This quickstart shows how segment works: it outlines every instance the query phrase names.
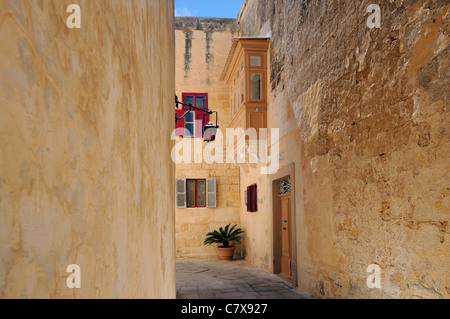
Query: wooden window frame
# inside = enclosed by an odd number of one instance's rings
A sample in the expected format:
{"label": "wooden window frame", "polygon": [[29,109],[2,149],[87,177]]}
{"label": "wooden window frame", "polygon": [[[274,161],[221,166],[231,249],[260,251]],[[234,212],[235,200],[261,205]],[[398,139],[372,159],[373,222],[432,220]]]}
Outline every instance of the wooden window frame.
{"label": "wooden window frame", "polygon": [[[189,208],[206,208],[207,206],[207,180],[204,178],[200,179],[186,179],[186,207]],[[194,181],[194,189],[195,205],[193,206],[189,206],[189,201],[188,199],[190,194],[188,184],[190,181]],[[204,206],[202,206],[198,205],[198,198],[200,194],[204,194]],[[198,182],[203,180],[204,184],[204,191],[203,193],[199,193]]]}
{"label": "wooden window frame", "polygon": [[[249,76],[248,82],[249,88],[249,101],[253,101],[262,102],[263,100],[263,95],[267,92],[263,92],[264,87],[263,86],[264,72],[262,71],[249,71],[248,77]],[[260,76],[259,87],[259,97],[258,99],[254,99],[252,95],[253,95],[253,93],[252,88],[253,90],[252,81],[252,76],[254,75],[258,75]]]}
{"label": "wooden window frame", "polygon": [[[203,119],[204,112],[198,111],[194,113],[194,125],[193,129],[194,131],[192,135],[193,136],[184,136],[184,138],[203,138],[203,132],[202,127],[196,127],[195,123],[201,119]],[[186,97],[193,97],[194,99],[194,105],[192,106],[198,106],[196,105],[197,101],[197,97],[204,97],[205,99],[205,103],[204,108],[205,110],[209,110],[209,108],[208,93],[182,93],[182,102],[186,104]],[[205,124],[209,122],[209,115],[205,114]],[[183,106],[183,112],[189,111],[189,107],[185,106]]]}
{"label": "wooden window frame", "polygon": [[192,122],[191,122],[187,120],[189,115],[189,113],[184,119],[184,128],[186,133],[188,130],[186,126],[189,124],[192,124],[192,131],[190,136],[184,136],[187,138],[191,138],[195,136],[196,130],[196,113],[195,111],[191,111],[192,117]]}

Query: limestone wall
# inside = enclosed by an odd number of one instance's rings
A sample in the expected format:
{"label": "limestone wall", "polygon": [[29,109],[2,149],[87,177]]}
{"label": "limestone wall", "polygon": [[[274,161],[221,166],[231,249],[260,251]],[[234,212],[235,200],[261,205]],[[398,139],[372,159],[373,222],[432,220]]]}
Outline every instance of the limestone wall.
{"label": "limestone wall", "polygon": [[[23,0],[0,0],[0,298],[175,298],[174,165],[171,159],[173,119],[174,69],[174,16],[173,0],[134,1],[84,0],[67,2],[56,0],[33,1]],[[80,3],[82,20],[81,29],[68,29],[66,8],[69,3]],[[65,271],[69,264],[78,264],[81,269],[81,289],[67,289],[66,280],[71,275]]]}
{"label": "limestone wall", "polygon": [[[448,67],[449,42],[448,33],[449,5],[447,1],[379,1],[381,9],[381,29],[369,29],[366,23],[369,14],[365,13],[371,1],[353,1],[283,0],[267,1],[247,0],[239,18],[243,36],[271,36],[271,65],[269,127],[279,127],[286,156],[281,166],[295,163],[296,224],[297,236],[297,268],[299,288],[320,297],[349,298],[355,297],[450,298],[450,242],[449,238],[450,200],[449,184],[450,158]],[[269,187],[267,180],[261,180],[261,211],[253,216],[242,210],[241,219],[248,232],[244,250],[247,258],[265,269],[271,269],[272,256]],[[375,263],[381,267],[382,289],[370,289],[366,286],[367,266]],[[254,171],[241,175],[241,185],[257,182]],[[247,229],[247,224],[260,226]]]}
{"label": "limestone wall", "polygon": [[[238,27],[235,20],[231,19],[201,18],[184,18],[176,18],[176,91],[180,101],[183,93],[208,93],[209,109],[218,112],[220,130],[226,135],[226,128],[231,119],[229,100],[230,90],[226,83],[218,81],[226,61],[233,37],[238,35]],[[217,181],[217,208],[200,208],[176,209],[176,237],[177,257],[183,258],[202,257],[217,257],[218,253],[215,246],[203,246],[203,242],[207,233],[230,224],[239,224],[239,206],[240,202],[239,185],[239,169],[236,165],[226,163],[225,152],[226,143],[224,138],[224,152],[223,163],[216,163],[208,164],[203,158],[197,158],[203,155],[205,148],[214,147],[213,143],[200,142],[198,150],[194,149],[194,140],[191,141],[191,155],[192,163],[182,163],[176,165],[176,178],[202,178],[215,177]],[[215,114],[210,121],[215,123]],[[240,254],[239,249],[236,254]]]}

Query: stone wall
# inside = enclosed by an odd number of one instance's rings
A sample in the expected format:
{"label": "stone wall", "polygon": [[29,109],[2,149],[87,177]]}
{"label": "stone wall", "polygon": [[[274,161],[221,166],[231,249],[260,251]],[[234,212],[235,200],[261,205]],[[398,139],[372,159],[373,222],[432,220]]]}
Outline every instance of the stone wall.
{"label": "stone wall", "polygon": [[[0,4],[0,189],[0,298],[175,298],[174,165],[171,159],[173,120],[174,64],[174,16],[173,1],[159,0],[108,1],[2,0]],[[68,29],[66,8],[69,3],[80,3],[82,20],[81,29]],[[65,283],[69,275],[66,271],[69,264],[78,264],[81,269],[81,289],[69,289]]]}
{"label": "stone wall", "polygon": [[[176,17],[176,91],[180,101],[183,93],[208,93],[209,109],[218,112],[220,129],[225,136],[227,126],[230,121],[229,88],[225,83],[219,81],[232,42],[232,38],[238,35],[238,26],[235,19],[202,18],[188,17]],[[182,163],[176,165],[176,178],[202,178],[215,177],[217,181],[217,208],[202,208],[176,209],[176,237],[177,257],[183,258],[202,257],[218,257],[217,249],[213,246],[203,246],[203,242],[207,233],[230,224],[239,224],[239,207],[240,203],[239,188],[239,168],[231,164],[225,163],[225,149],[224,153],[224,163],[216,163],[208,164],[205,160],[198,157],[203,150],[208,147],[215,147],[214,143],[205,143],[197,138],[197,142],[191,141],[191,154],[192,163]],[[199,143],[199,153],[194,147],[194,143]],[[215,123],[215,114],[209,119]],[[224,148],[226,145],[224,136]]]}
{"label": "stone wall", "polygon": [[[280,165],[295,164],[298,287],[319,297],[346,298],[358,297],[450,298],[450,241],[449,237],[450,201],[449,67],[448,1],[378,1],[382,11],[380,29],[368,29],[366,8],[374,1],[355,1],[283,0],[265,1],[249,0],[245,2],[239,20],[243,36],[271,36],[271,63],[269,127],[280,127],[285,159]],[[246,256],[266,269],[271,269],[270,223],[262,222],[262,229],[247,231]],[[266,181],[262,181],[261,212],[250,217],[243,211],[240,219],[269,219],[270,201]],[[381,267],[382,289],[370,289],[366,286],[367,268],[372,263]],[[257,239],[265,248],[252,248],[252,241],[265,232],[267,237]],[[241,176],[241,183],[255,182],[254,173]]]}

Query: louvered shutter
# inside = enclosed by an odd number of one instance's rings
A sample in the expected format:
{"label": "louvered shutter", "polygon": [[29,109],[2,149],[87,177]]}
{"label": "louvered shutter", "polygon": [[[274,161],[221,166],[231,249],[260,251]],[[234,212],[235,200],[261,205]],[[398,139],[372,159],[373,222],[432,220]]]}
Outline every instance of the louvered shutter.
{"label": "louvered shutter", "polygon": [[186,179],[177,179],[176,182],[176,207],[179,208],[187,208],[186,197]]}
{"label": "louvered shutter", "polygon": [[207,207],[210,208],[216,208],[217,205],[216,200],[216,178],[207,178],[206,183],[207,181],[207,187],[206,191],[207,199]]}

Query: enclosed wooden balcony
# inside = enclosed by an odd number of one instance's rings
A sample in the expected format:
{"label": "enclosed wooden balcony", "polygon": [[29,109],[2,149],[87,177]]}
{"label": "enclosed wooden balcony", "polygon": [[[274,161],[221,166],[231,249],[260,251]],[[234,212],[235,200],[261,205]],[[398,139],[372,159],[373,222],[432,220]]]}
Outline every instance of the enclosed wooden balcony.
{"label": "enclosed wooden balcony", "polygon": [[259,129],[267,128],[267,99],[268,77],[268,51],[271,39],[258,37],[256,38],[235,38],[222,74],[221,80],[226,82],[230,87],[230,111],[233,116],[228,128],[241,128],[245,130],[253,128],[259,133]]}

